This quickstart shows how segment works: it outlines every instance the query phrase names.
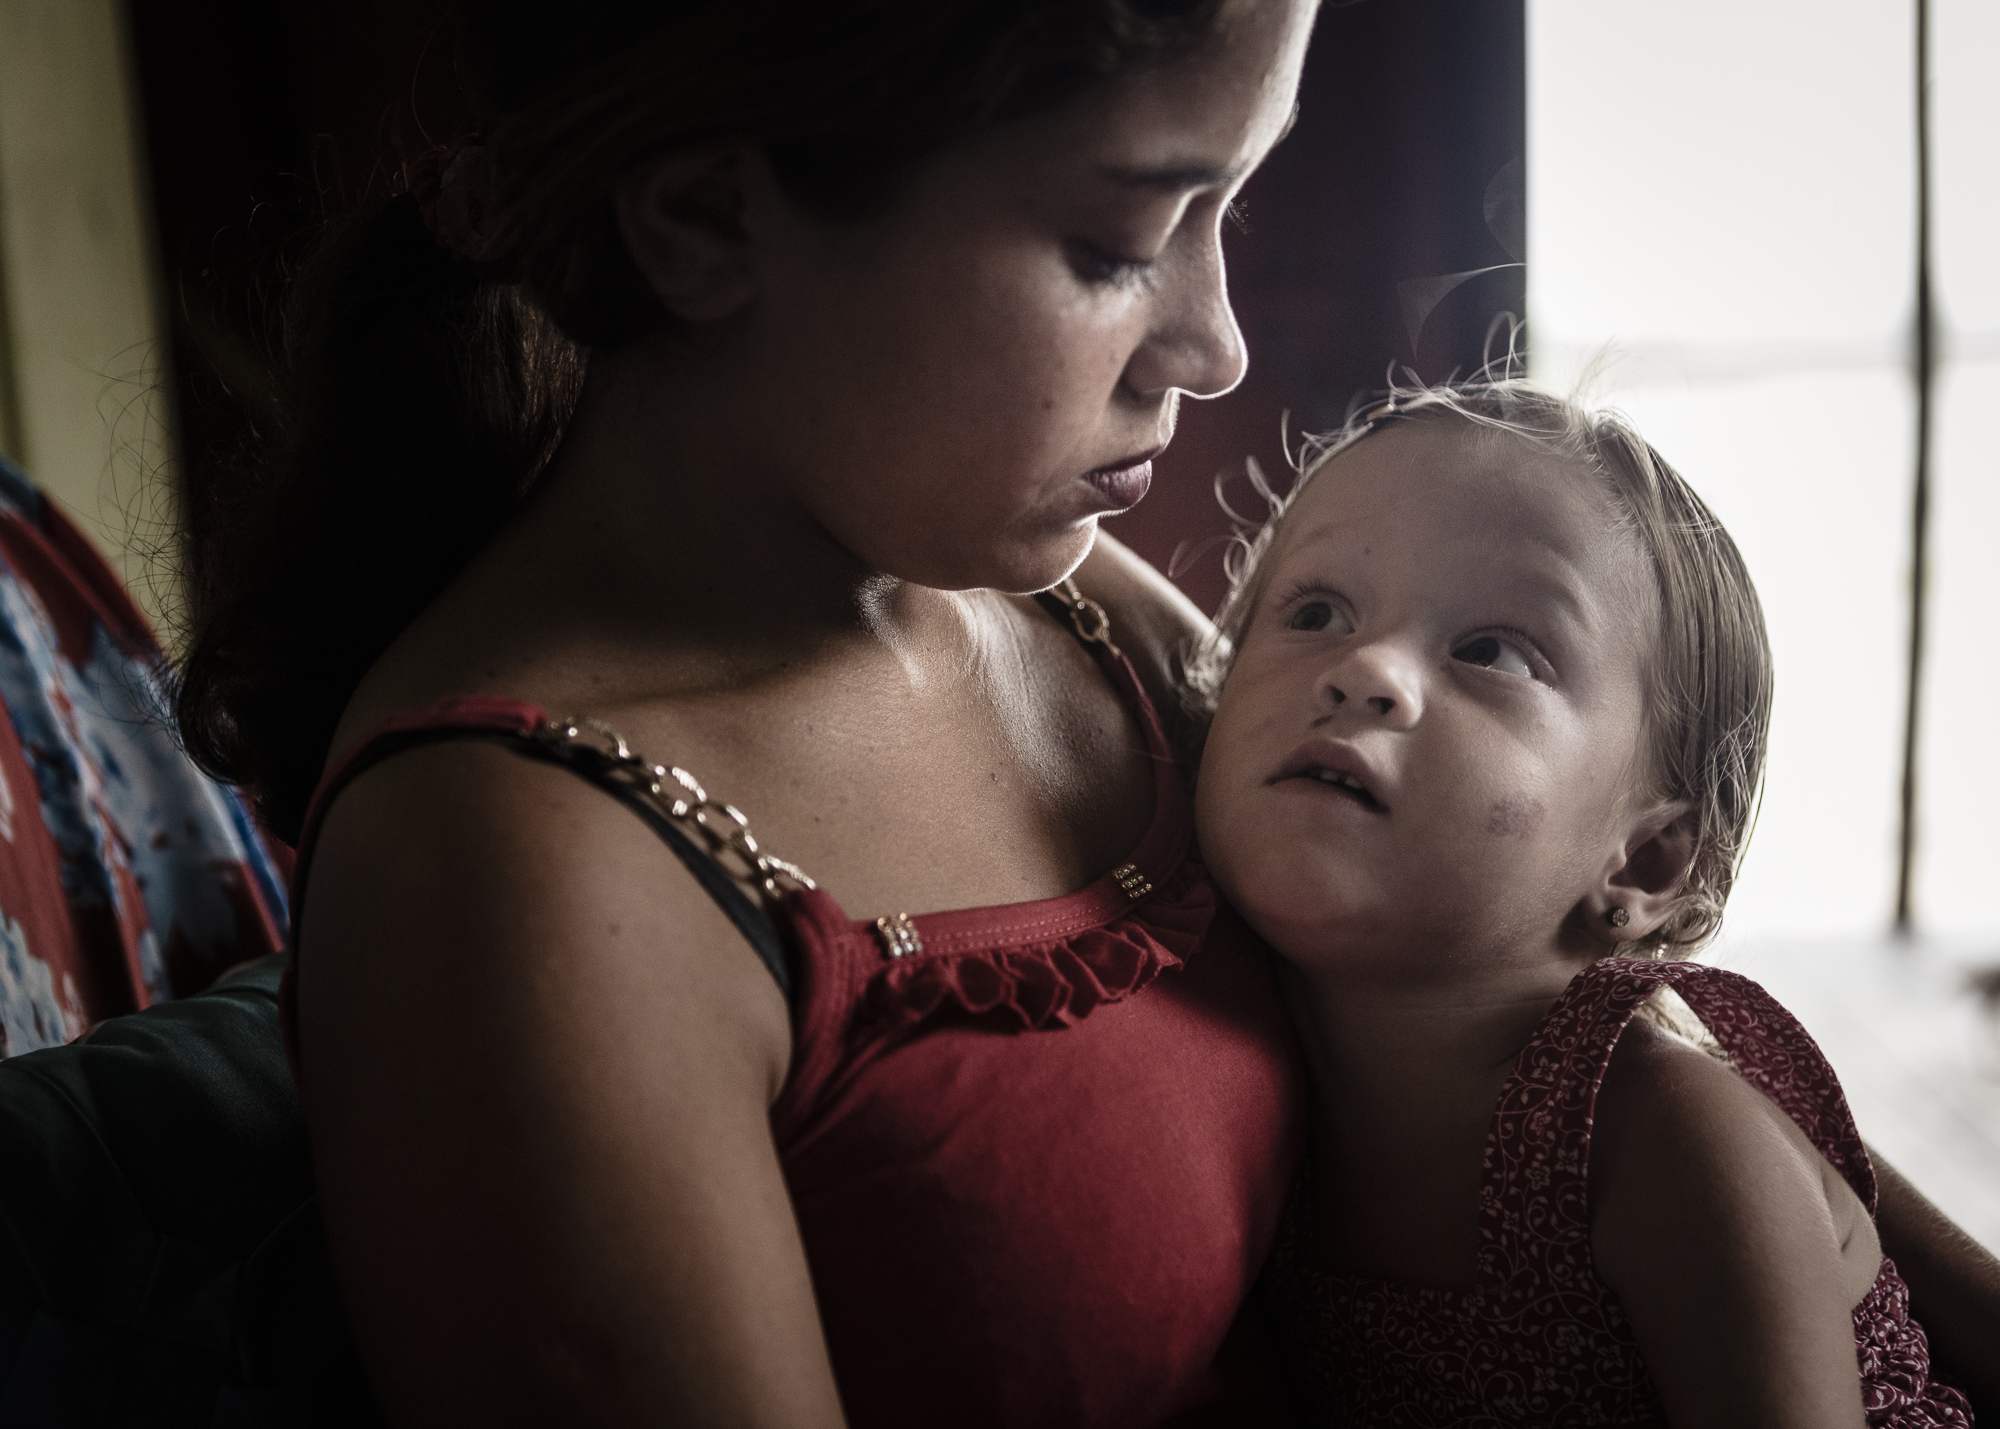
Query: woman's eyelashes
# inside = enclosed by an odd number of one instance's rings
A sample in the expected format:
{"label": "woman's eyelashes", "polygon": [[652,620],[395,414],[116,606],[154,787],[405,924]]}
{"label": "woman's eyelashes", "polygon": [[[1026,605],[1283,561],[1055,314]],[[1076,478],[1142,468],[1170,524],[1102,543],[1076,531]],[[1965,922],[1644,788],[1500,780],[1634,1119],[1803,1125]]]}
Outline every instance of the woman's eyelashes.
{"label": "woman's eyelashes", "polygon": [[1123,257],[1085,239],[1071,238],[1065,245],[1066,255],[1072,270],[1080,280],[1092,286],[1125,287],[1141,284],[1151,276],[1156,260]]}
{"label": "woman's eyelashes", "polygon": [[1534,662],[1520,644],[1502,636],[1488,633],[1476,636],[1462,643],[1451,652],[1452,658],[1461,662],[1524,678],[1536,679],[1537,673]]}

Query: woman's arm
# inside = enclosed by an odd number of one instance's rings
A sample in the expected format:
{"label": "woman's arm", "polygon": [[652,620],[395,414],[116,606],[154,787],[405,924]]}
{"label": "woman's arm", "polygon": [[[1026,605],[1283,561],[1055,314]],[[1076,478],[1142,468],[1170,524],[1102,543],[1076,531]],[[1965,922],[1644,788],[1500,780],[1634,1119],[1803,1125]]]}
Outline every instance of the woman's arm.
{"label": "woman's arm", "polygon": [[1591,1159],[1592,1247],[1599,1276],[1618,1294],[1674,1429],[1740,1426],[1767,1429],[1861,1429],[1865,1425],[1851,1312],[1872,1282],[1879,1257],[1865,1211],[1847,1190],[1845,1204],[1830,1200],[1825,1162],[1783,1114],[1723,1065],[1638,1024],[1622,1039],[1599,1096]]}
{"label": "woman's arm", "polygon": [[1924,1326],[1936,1364],[1968,1391],[1977,1418],[2000,1420],[2000,1261],[1970,1237],[1871,1149],[1879,1187],[1877,1221],[1885,1250],[1911,1288],[1912,1315]]}
{"label": "woman's arm", "polygon": [[304,1094],[331,1251],[362,1352],[384,1405],[398,1425],[837,1425],[842,1420],[797,1228],[769,1131],[768,1108],[784,1077],[791,1040],[787,1009],[766,969],[670,853],[626,809],[571,774],[469,743],[405,753],[357,781],[334,808],[318,847],[304,919],[299,991]]}

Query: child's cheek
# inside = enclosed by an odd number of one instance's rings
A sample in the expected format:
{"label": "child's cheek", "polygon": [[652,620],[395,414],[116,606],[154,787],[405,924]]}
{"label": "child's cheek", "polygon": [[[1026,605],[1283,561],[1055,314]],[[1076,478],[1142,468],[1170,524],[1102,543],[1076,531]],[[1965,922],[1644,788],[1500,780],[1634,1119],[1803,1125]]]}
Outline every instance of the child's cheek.
{"label": "child's cheek", "polygon": [[1256,790],[1248,781],[1248,773],[1226,748],[1219,749],[1212,737],[1196,782],[1196,832],[1206,867],[1227,898],[1241,906],[1249,891],[1240,875],[1244,868],[1257,862],[1254,812],[1248,807]]}

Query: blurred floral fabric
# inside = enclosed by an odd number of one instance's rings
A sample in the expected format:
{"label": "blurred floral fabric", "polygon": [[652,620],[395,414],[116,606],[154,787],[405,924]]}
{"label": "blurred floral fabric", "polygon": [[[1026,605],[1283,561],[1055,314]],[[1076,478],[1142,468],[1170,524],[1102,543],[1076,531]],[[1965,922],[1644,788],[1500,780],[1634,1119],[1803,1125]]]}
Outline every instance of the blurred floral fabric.
{"label": "blurred floral fabric", "polygon": [[202,990],[229,966],[281,949],[286,918],[283,853],[267,846],[243,797],[203,776],[180,750],[166,709],[164,658],[145,620],[95,549],[16,467],[0,457],[0,766],[0,1056],[69,1042],[97,1021]]}

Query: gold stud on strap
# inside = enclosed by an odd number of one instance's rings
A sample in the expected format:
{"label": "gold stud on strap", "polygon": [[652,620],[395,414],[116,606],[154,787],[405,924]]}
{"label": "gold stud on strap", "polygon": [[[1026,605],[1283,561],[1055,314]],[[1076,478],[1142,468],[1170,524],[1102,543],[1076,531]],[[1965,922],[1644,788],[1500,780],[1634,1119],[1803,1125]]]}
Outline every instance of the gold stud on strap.
{"label": "gold stud on strap", "polygon": [[899,958],[922,951],[923,943],[908,914],[901,912],[876,918],[875,924],[888,956],[892,958]]}
{"label": "gold stud on strap", "polygon": [[1152,892],[1153,886],[1136,864],[1128,864],[1112,870],[1111,877],[1118,882],[1121,889],[1131,898],[1136,900]]}

